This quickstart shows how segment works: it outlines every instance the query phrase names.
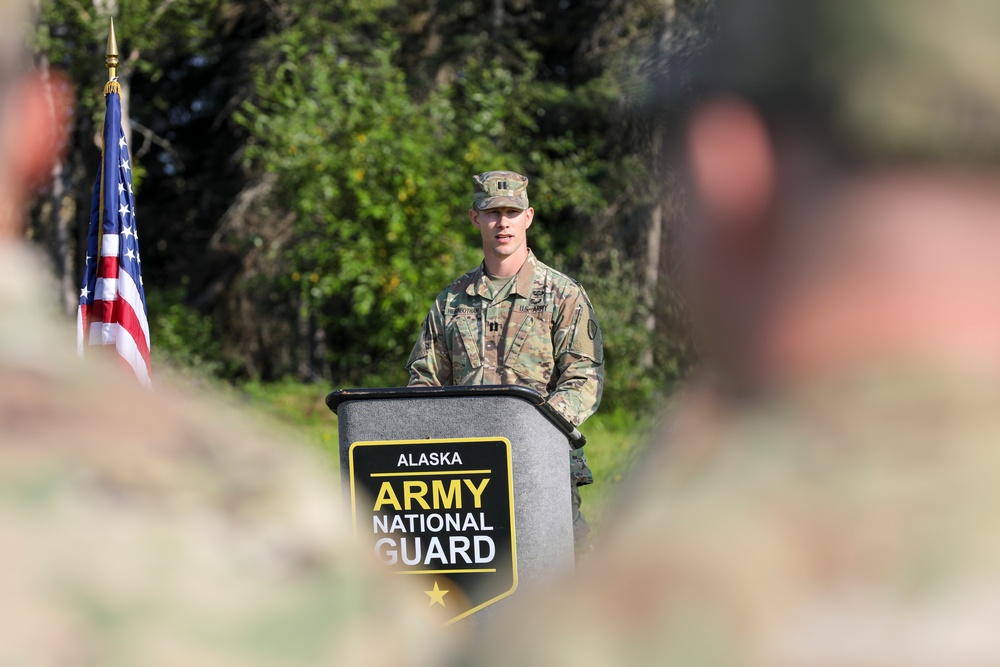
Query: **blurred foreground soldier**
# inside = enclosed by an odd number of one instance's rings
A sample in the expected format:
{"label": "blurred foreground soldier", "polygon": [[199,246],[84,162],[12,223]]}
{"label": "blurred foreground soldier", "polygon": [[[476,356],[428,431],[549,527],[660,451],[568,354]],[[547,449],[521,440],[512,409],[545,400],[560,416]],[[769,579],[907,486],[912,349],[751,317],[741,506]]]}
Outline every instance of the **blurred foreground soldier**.
{"label": "blurred foreground soldier", "polygon": [[710,370],[693,389],[671,430],[664,436],[578,582],[542,600],[532,600],[467,663],[534,665],[736,665],[777,667],[980,666],[1000,664],[1000,483],[1000,76],[1000,3],[995,0],[749,0],[719,3],[722,29],[692,80],[700,93],[684,124],[683,141],[694,204],[688,284]]}
{"label": "blurred foreground soldier", "polygon": [[[481,385],[517,385],[529,387],[545,396],[547,403],[576,427],[597,410],[603,390],[604,362],[601,332],[591,303],[580,283],[538,261],[528,247],[527,232],[533,221],[534,209],[529,206],[526,177],[510,171],[492,171],[473,176],[473,204],[469,213],[472,224],[481,233],[484,261],[440,293],[425,320],[409,360],[410,386]],[[589,549],[589,526],[580,511],[579,486],[594,483],[582,449],[571,451],[571,487],[575,545],[578,552]]]}
{"label": "blurred foreground soldier", "polygon": [[434,665],[438,661],[434,634],[356,551],[324,465],[291,444],[273,445],[241,418],[201,401],[197,406],[166,391],[146,392],[115,369],[84,367],[74,356],[70,325],[54,326],[44,312],[44,270],[22,241],[23,210],[31,190],[51,168],[60,139],[57,118],[67,101],[64,85],[48,86],[19,67],[22,52],[17,40],[25,34],[22,4],[0,0],[0,389],[0,665],[148,666]]}

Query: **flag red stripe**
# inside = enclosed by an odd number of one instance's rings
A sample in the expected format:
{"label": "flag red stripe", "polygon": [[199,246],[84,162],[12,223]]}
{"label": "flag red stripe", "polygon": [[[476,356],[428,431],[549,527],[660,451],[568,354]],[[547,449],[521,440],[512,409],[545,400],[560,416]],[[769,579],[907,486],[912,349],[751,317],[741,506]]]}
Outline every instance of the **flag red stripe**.
{"label": "flag red stripe", "polygon": [[95,300],[91,306],[91,317],[89,322],[115,323],[120,325],[120,330],[128,334],[134,341],[136,346],[148,368],[150,367],[150,355],[148,341],[142,329],[141,324],[135,312],[129,303],[122,299],[113,301]]}
{"label": "flag red stripe", "polygon": [[138,318],[131,305],[123,299],[116,301],[119,305],[118,314],[118,322],[122,328],[134,341],[136,346],[146,365],[148,371],[151,370],[149,345]]}
{"label": "flag red stripe", "polygon": [[118,302],[117,300],[112,301],[104,300],[94,300],[91,305],[90,317],[87,321],[88,325],[93,322],[97,322],[110,323],[115,322],[114,312],[115,306]]}
{"label": "flag red stripe", "polygon": [[[120,325],[113,325],[116,329],[116,341],[115,350],[120,358],[124,359],[132,368],[136,376],[140,383],[146,386],[151,386],[150,370],[146,360],[142,357],[134,339],[125,332]],[[123,332],[118,336],[117,332]]]}
{"label": "flag red stripe", "polygon": [[101,256],[98,261],[98,272],[97,274],[99,278],[117,278],[119,270],[119,260],[117,256]]}

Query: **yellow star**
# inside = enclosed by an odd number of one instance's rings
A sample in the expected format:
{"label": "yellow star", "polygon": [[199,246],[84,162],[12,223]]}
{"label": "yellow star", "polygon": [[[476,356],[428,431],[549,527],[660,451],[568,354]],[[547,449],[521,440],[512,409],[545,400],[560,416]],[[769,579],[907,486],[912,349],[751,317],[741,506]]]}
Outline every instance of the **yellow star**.
{"label": "yellow star", "polygon": [[438,585],[437,581],[435,580],[433,590],[429,591],[424,591],[430,598],[429,606],[432,606],[436,603],[445,606],[444,597],[450,590],[441,590]]}

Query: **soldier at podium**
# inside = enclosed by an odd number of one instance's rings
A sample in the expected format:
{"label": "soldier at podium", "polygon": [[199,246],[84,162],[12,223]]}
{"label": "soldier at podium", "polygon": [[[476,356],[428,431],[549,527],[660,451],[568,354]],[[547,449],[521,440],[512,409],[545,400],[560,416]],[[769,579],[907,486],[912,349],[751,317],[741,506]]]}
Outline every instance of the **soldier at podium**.
{"label": "soldier at podium", "polygon": [[[473,204],[469,213],[472,224],[481,233],[484,259],[480,266],[463,275],[438,295],[424,322],[409,359],[410,386],[479,385],[521,385],[537,390],[558,413],[577,426],[597,410],[603,391],[604,359],[600,329],[594,310],[581,284],[537,260],[528,246],[527,235],[535,213],[529,205],[527,193],[528,177],[509,171],[491,171],[473,176]],[[571,487],[575,544],[578,553],[589,548],[589,527],[580,510],[579,486],[594,482],[583,452],[575,449],[571,456]]]}

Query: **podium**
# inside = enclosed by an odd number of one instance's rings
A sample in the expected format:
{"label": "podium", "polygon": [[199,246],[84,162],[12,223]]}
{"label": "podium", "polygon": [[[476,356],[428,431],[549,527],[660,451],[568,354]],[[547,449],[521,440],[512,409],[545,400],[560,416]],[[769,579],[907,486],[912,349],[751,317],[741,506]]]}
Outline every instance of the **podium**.
{"label": "podium", "polygon": [[416,578],[428,601],[446,624],[468,619],[481,624],[518,594],[573,571],[574,557],[569,461],[571,448],[582,447],[586,441],[576,428],[548,406],[539,393],[523,386],[490,386],[424,387],[338,390],[327,395],[326,403],[338,416],[341,465],[356,535],[370,542],[376,557],[396,574]]}

